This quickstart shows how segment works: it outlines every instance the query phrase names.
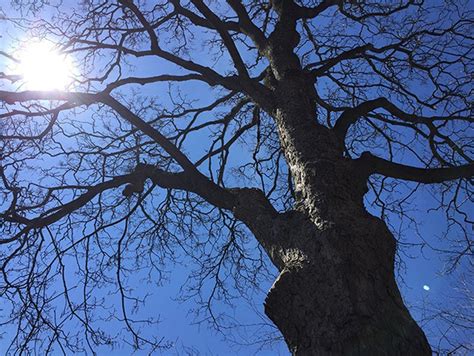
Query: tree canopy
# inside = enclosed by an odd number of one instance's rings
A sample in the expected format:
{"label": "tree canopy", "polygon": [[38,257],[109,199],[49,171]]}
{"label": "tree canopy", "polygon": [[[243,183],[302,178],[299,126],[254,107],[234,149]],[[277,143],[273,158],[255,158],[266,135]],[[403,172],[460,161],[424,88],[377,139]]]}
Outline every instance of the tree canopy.
{"label": "tree canopy", "polygon": [[[16,325],[10,350],[20,352],[76,351],[94,352],[97,346],[125,343],[151,352],[171,345],[148,329],[158,318],[138,312],[176,264],[186,264],[188,277],[179,297],[193,300],[198,318],[224,332],[232,322],[222,317],[220,303],[231,303],[237,298],[250,298],[265,282],[296,263],[291,252],[307,243],[290,234],[303,223],[285,225],[282,221],[303,212],[318,231],[327,231],[342,222],[355,231],[364,230],[356,219],[362,199],[370,212],[385,221],[395,235],[399,252],[413,245],[443,254],[449,271],[472,267],[473,137],[473,13],[471,0],[437,2],[417,0],[364,1],[328,0],[218,1],[208,0],[88,0],[79,2],[11,1],[12,9],[0,8],[1,42],[0,69],[0,297],[10,303],[1,311],[4,325]],[[46,43],[64,59],[74,63],[66,86],[59,88],[31,87],[18,69],[22,62],[21,52],[34,42]],[[415,236],[420,216],[413,208],[416,194],[432,194],[431,208],[443,214],[446,227],[441,242],[430,236]],[[141,289],[137,277],[150,284]],[[465,317],[471,331],[473,318]],[[278,231],[286,231],[282,242]],[[402,252],[396,258],[402,264]]]}

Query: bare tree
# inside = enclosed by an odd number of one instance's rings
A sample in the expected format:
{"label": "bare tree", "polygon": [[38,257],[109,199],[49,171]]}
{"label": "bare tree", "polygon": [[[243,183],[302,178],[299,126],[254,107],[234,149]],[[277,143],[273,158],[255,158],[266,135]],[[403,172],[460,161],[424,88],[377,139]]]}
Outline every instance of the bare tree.
{"label": "bare tree", "polygon": [[[425,300],[417,306],[420,310],[423,316],[420,321],[423,328],[429,334],[436,335],[433,344],[433,352],[442,355],[468,355],[474,351],[474,340],[472,336],[474,329],[474,293],[472,283],[473,269],[471,264],[467,270],[456,274],[453,278],[455,282],[451,288],[441,294],[441,298],[435,301]],[[441,299],[449,302],[440,302]]]}
{"label": "bare tree", "polygon": [[[404,305],[393,274],[398,241],[384,220],[395,214],[410,218],[403,202],[415,191],[431,184],[449,223],[457,235],[448,253],[453,268],[474,253],[468,212],[472,197],[472,108],[473,20],[468,1],[425,2],[421,0],[364,1],[335,0],[209,1],[198,0],[118,1],[89,0],[71,8],[58,4],[50,18],[31,19],[2,16],[8,25],[55,43],[60,51],[75,58],[78,67],[76,80],[68,91],[23,90],[15,73],[1,73],[1,198],[0,295],[12,304],[6,322],[18,325],[11,347],[16,351],[93,350],[98,345],[114,342],[98,318],[122,320],[134,347],[153,349],[167,346],[157,338],[145,337],[137,323],[155,320],[134,320],[130,311],[147,297],[131,290],[133,274],[148,273],[150,280],[159,281],[164,267],[180,253],[191,257],[199,268],[190,274],[187,295],[195,299],[218,328],[220,321],[211,308],[215,299],[232,299],[235,290],[243,294],[270,273],[268,259],[279,273],[265,300],[265,313],[281,332],[291,352],[298,355],[379,354],[428,355],[432,351],[425,336]],[[110,311],[106,291],[117,290],[118,311]],[[367,213],[363,198],[380,208],[380,218]],[[65,330],[72,321],[80,326],[77,335]],[[0,52],[5,60],[16,61],[14,53]]]}

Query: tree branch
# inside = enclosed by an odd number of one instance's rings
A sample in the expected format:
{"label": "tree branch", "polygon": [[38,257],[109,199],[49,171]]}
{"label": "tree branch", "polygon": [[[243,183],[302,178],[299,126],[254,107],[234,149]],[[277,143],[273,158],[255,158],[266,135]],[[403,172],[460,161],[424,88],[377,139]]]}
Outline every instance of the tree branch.
{"label": "tree branch", "polygon": [[139,21],[141,23],[148,34],[150,38],[151,47],[150,45],[151,50],[156,50],[159,46],[158,39],[157,37],[154,29],[145,17],[144,15],[133,2],[132,0],[118,0],[118,2],[132,11]]}
{"label": "tree branch", "polygon": [[323,0],[318,6],[314,7],[312,7],[298,6],[298,18],[305,19],[309,19],[317,17],[320,14],[329,8],[336,5],[340,5],[342,2],[342,0]]}
{"label": "tree branch", "polygon": [[260,52],[264,51],[267,44],[267,40],[263,32],[254,24],[250,18],[248,13],[240,0],[226,0],[229,4],[236,13],[238,15],[239,21],[238,25],[242,32],[250,37],[257,46]]}
{"label": "tree branch", "polygon": [[437,183],[463,178],[471,179],[474,175],[474,163],[464,165],[455,167],[439,168],[420,168],[397,163],[389,161],[373,155],[368,152],[364,152],[358,160],[359,164],[367,170],[368,174],[380,174],[387,177],[417,182],[426,184]]}
{"label": "tree branch", "polygon": [[334,129],[341,138],[344,138],[350,126],[356,122],[361,117],[374,110],[381,108],[387,111],[401,120],[407,122],[414,124],[425,124],[432,127],[433,121],[440,120],[457,119],[472,122],[471,118],[459,116],[434,116],[430,117],[411,114],[404,111],[391,102],[387,98],[381,97],[376,99],[367,101],[360,104],[353,108],[346,109],[340,116],[335,124]]}

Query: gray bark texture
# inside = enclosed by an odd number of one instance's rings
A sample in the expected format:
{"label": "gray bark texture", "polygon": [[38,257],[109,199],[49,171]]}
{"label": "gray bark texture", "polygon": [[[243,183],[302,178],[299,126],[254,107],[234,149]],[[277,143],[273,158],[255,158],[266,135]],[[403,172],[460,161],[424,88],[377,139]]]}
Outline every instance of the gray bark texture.
{"label": "gray bark texture", "polygon": [[291,352],[296,355],[431,355],[430,347],[423,332],[413,319],[404,304],[394,278],[394,260],[396,249],[396,241],[384,222],[368,213],[363,204],[370,168],[343,156],[343,144],[335,132],[315,122],[314,85],[306,81],[294,56],[290,54],[282,61],[282,53],[276,53],[272,74],[277,80],[275,91],[279,97],[272,113],[278,127],[281,144],[292,175],[297,204],[295,210],[267,222],[272,227],[264,228],[261,222],[252,229],[281,273],[266,297],[265,312],[283,334]]}
{"label": "gray bark texture", "polygon": [[362,203],[366,177],[363,170],[358,169],[340,155],[335,148],[333,153],[328,151],[336,146],[330,142],[331,134],[318,127],[296,123],[291,127],[292,119],[300,117],[298,112],[293,112],[291,118],[284,119],[284,113],[279,114],[281,120],[280,131],[286,154],[294,179],[298,205],[296,210],[281,217],[282,222],[274,223],[273,243],[264,243],[280,273],[266,299],[265,312],[283,334],[292,353],[296,355],[430,355],[431,351],[424,333],[415,322],[404,305],[394,278],[395,239],[383,221],[369,214]]}

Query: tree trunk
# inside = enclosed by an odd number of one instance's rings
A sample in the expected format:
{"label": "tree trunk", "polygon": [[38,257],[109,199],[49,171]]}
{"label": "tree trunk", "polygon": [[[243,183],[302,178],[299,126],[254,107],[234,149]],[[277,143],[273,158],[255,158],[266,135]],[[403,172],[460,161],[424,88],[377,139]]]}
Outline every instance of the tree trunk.
{"label": "tree trunk", "polygon": [[283,215],[284,224],[275,224],[273,241],[279,241],[266,250],[281,272],[268,294],[265,304],[265,312],[282,333],[292,353],[299,355],[430,355],[431,351],[425,335],[413,319],[404,304],[394,278],[394,261],[396,249],[396,241],[384,222],[368,213],[363,204],[363,197],[367,190],[367,175],[357,162],[343,156],[343,144],[333,131],[316,123],[311,100],[311,89],[297,78],[292,81],[282,81],[280,106],[273,114],[278,127],[283,150],[294,182],[296,203],[295,210]]}
{"label": "tree trunk", "polygon": [[430,355],[431,351],[425,335],[412,318],[404,305],[394,278],[393,268],[395,249],[395,241],[383,222],[367,213],[361,213],[322,231],[310,222],[302,222],[305,218],[296,212],[290,219],[293,227],[289,230],[297,235],[298,246],[279,249],[282,270],[268,294],[265,304],[265,312],[281,331],[292,353],[296,355]]}

